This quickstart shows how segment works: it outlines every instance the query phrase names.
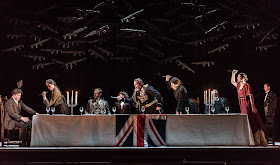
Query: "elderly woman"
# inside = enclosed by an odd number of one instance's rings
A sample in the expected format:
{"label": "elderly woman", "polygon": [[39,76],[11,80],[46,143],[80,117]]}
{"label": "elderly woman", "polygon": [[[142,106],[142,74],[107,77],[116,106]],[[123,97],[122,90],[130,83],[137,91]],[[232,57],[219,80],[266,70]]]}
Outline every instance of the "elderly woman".
{"label": "elderly woman", "polygon": [[247,114],[248,116],[251,127],[254,137],[255,144],[256,146],[263,145],[261,146],[266,146],[268,145],[264,134],[264,126],[260,116],[255,106],[254,99],[250,85],[247,83],[248,79],[247,75],[244,73],[239,73],[237,79],[237,83],[235,80],[235,76],[238,71],[239,70],[233,70],[232,72],[231,83],[236,87],[237,87],[238,98],[239,100],[240,110],[242,114]]}
{"label": "elderly woman", "polygon": [[52,106],[56,108],[55,113],[58,114],[70,114],[68,106],[66,104],[65,98],[62,94],[59,88],[56,84],[54,80],[50,79],[48,79],[47,81],[46,79],[46,84],[47,88],[51,91],[51,97],[49,101],[46,97],[46,91],[42,92],[43,102],[47,107],[51,107]]}

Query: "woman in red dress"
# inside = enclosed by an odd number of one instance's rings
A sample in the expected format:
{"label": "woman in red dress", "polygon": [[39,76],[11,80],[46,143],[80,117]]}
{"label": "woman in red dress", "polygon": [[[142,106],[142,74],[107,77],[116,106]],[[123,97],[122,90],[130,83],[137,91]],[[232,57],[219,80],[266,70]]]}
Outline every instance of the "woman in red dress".
{"label": "woman in red dress", "polygon": [[250,124],[254,137],[255,144],[256,146],[263,145],[261,146],[266,146],[268,145],[264,134],[264,126],[261,118],[255,106],[254,99],[250,85],[246,82],[248,79],[246,74],[244,73],[239,73],[237,79],[237,83],[235,80],[235,76],[238,71],[239,70],[233,70],[232,72],[231,83],[237,88],[240,110],[242,114],[247,114],[249,119]]}

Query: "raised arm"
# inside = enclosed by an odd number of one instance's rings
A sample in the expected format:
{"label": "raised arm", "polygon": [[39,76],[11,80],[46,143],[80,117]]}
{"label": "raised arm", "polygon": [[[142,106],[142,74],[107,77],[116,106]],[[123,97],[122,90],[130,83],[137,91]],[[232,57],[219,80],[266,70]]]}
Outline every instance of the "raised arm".
{"label": "raised arm", "polygon": [[168,90],[172,90],[171,85],[169,81],[172,77],[173,76],[167,75],[166,76],[166,85],[168,89]]}
{"label": "raised arm", "polygon": [[55,103],[59,98],[60,96],[61,98],[61,94],[58,92],[54,92],[50,100],[49,100],[45,97],[43,97],[43,103],[48,107],[53,106]]}
{"label": "raised arm", "polygon": [[235,80],[235,76],[238,71],[239,70],[233,70],[232,73],[231,80],[232,86],[233,84],[236,88],[237,86],[237,82]]}

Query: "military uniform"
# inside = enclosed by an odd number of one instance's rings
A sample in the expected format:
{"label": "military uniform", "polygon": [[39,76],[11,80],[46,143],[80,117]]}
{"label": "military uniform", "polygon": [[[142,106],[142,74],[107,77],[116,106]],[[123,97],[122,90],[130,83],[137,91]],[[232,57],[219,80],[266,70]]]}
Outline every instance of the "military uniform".
{"label": "military uniform", "polygon": [[[135,90],[131,98],[132,100],[132,104],[136,109],[139,113],[142,113],[141,108],[145,108],[145,114],[156,114],[163,113],[163,100],[160,94],[153,86],[149,86],[147,83],[145,86],[144,84],[140,90],[140,91]],[[155,109],[157,108],[155,107],[161,107],[161,109],[159,111]]]}

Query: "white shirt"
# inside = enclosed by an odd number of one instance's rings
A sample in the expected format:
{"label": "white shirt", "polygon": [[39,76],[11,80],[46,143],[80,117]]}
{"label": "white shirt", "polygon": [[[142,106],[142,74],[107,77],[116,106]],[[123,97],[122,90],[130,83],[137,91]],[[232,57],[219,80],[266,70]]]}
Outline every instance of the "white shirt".
{"label": "white shirt", "polygon": [[266,101],[268,94],[270,91],[266,91],[268,92],[264,92],[266,93],[264,101]]}
{"label": "white shirt", "polygon": [[18,106],[18,101],[13,98],[13,95],[12,97],[13,99]]}

